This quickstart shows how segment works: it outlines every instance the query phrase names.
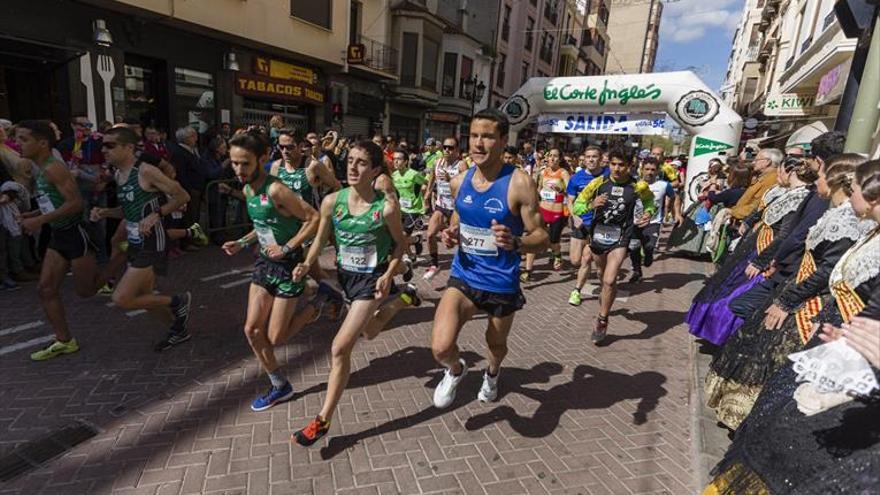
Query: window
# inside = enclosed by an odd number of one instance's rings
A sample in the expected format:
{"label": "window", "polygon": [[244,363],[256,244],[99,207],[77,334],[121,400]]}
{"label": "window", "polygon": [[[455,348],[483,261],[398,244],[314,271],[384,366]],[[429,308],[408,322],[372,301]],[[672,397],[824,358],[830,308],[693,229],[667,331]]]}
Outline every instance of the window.
{"label": "window", "polygon": [[401,85],[414,87],[416,79],[416,72],[418,53],[419,33],[403,32],[402,55],[400,73]]}
{"label": "window", "polygon": [[510,30],[510,24],[511,8],[507,5],[504,6],[501,35],[503,41],[507,42],[509,40]]}
{"label": "window", "polygon": [[523,84],[529,79],[530,65],[528,62],[523,62],[522,69],[521,80],[521,84]]}
{"label": "window", "polygon": [[212,74],[178,67],[175,71],[175,126],[191,126],[201,133],[207,132],[215,124],[214,103],[214,83]]}
{"label": "window", "polygon": [[362,7],[360,2],[352,1],[350,10],[349,43],[352,44],[358,43],[360,39],[361,29],[361,11]]}
{"label": "window", "polygon": [[528,16],[527,23],[527,27],[525,35],[526,36],[525,43],[525,48],[527,51],[531,51],[533,47],[534,41],[535,20]]}
{"label": "window", "polygon": [[455,97],[455,80],[457,60],[458,54],[447,51],[444,55],[443,75],[441,91],[441,95],[447,97]]}
{"label": "window", "polygon": [[437,71],[439,52],[439,43],[432,39],[425,37],[423,40],[423,50],[421,88],[436,91],[437,81]]}
{"label": "window", "polygon": [[496,85],[502,88],[505,80],[505,73],[506,55],[502,54],[499,57],[498,64],[496,70]]}
{"label": "window", "polygon": [[595,34],[597,34],[594,43],[595,47],[600,54],[604,55],[605,51],[605,41],[602,35],[598,33]]}
{"label": "window", "polygon": [[290,5],[291,16],[327,29],[331,29],[332,0],[291,0]]}
{"label": "window", "polygon": [[607,27],[609,19],[609,11],[603,0],[603,2],[599,6],[598,13],[598,17]]}
{"label": "window", "polygon": [[[473,59],[466,56],[462,56],[461,69],[459,80],[459,88],[463,88],[463,84],[465,80],[470,79],[473,75]],[[460,89],[460,96],[464,99],[464,91]]]}

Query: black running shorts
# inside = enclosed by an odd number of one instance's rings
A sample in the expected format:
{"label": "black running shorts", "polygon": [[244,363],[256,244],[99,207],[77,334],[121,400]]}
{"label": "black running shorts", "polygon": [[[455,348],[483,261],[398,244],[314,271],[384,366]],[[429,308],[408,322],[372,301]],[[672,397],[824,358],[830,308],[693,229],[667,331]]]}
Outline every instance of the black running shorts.
{"label": "black running shorts", "polygon": [[50,240],[47,247],[57,252],[65,259],[69,261],[83,257],[89,252],[96,253],[97,249],[89,235],[85,227],[81,222],[61,229],[52,228]]}
{"label": "black running shorts", "polygon": [[510,315],[521,309],[527,301],[520,289],[515,294],[504,294],[496,293],[474,289],[458,278],[450,277],[447,283],[447,288],[455,288],[463,294],[480,310],[486,312],[489,316],[498,317],[505,317]]}

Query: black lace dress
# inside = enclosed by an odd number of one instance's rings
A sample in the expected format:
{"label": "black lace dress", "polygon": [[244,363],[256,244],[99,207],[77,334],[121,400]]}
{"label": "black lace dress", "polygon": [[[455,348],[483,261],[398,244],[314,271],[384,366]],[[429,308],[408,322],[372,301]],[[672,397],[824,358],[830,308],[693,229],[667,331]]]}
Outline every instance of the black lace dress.
{"label": "black lace dress", "polygon": [[[798,271],[777,287],[773,297],[768,299],[730,338],[713,359],[706,379],[705,394],[708,406],[714,409],[719,421],[734,431],[749,412],[763,385],[792,352],[799,351],[810,338],[812,321],[829,297],[828,279],[834,266],[860,237],[859,220],[848,201],[835,208],[828,209],[810,230],[805,241],[805,251]],[[765,312],[774,303],[790,314],[781,329],[768,331],[764,325]]]}
{"label": "black lace dress", "polygon": [[[766,383],[750,413],[740,426],[725,456],[712,471],[714,478],[703,494],[735,495],[748,494],[862,494],[877,493],[880,486],[880,395],[876,389],[870,396],[857,398],[812,416],[806,416],[798,410],[793,394],[798,387],[792,363],[785,363]],[[854,286],[853,291],[865,305],[857,315],[880,320],[880,237],[875,229],[866,243],[860,262],[850,266],[850,272],[845,278]],[[813,321],[840,326],[850,308],[843,309],[832,297]],[[814,334],[806,346],[810,348],[824,343]],[[880,378],[880,370],[874,369],[875,374]],[[857,249],[862,241],[850,250]]]}

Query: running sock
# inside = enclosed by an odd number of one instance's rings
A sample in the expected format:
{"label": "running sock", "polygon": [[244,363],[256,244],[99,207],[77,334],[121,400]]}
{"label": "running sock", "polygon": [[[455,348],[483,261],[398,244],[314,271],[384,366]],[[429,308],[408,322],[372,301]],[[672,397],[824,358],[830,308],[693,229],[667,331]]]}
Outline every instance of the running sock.
{"label": "running sock", "polygon": [[288,381],[283,373],[280,369],[276,369],[275,371],[268,373],[269,378],[273,387],[279,389],[283,387]]}

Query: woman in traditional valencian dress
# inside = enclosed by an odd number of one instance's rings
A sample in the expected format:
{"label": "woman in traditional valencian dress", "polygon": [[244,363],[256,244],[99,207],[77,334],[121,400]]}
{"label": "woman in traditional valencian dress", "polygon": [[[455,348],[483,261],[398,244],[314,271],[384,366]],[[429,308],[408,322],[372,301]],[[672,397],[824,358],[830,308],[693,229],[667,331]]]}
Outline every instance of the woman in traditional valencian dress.
{"label": "woman in traditional valencian dress", "polygon": [[813,318],[817,315],[829,297],[828,277],[840,257],[860,238],[860,220],[850,204],[851,187],[856,166],[865,161],[860,155],[844,154],[831,159],[819,173],[818,194],[825,199],[830,199],[830,207],[809,231],[799,269],[776,288],[775,293],[732,335],[712,361],[705,386],[707,404],[714,409],[719,421],[734,431],[750,411],[764,383],[783,364],[790,353],[800,350],[812,336]]}
{"label": "woman in traditional valencian dress", "polygon": [[786,188],[782,194],[777,188],[771,189],[762,201],[766,206],[744,222],[751,230],[741,239],[734,252],[717,272],[707,281],[705,286],[696,296],[685,318],[691,334],[704,339],[716,345],[723,345],[731,334],[742,324],[742,320],[733,314],[728,307],[729,302],[764,280],[761,275],[749,277],[747,270],[757,258],[773,255],[796,222],[796,213],[801,204],[810,193],[807,182],[795,172],[803,166],[803,160],[788,158],[779,167],[778,177],[779,185]]}
{"label": "woman in traditional valencian dress", "polygon": [[[808,350],[791,356],[802,368],[787,362],[766,384],[751,412],[736,432],[735,439],[722,460],[713,470],[714,481],[704,490],[704,495],[774,494],[858,494],[875,493],[880,482],[880,394],[876,388],[867,392],[817,393],[829,383],[838,385],[845,382],[832,379],[843,370],[860,369],[863,383],[872,377],[880,381],[880,260],[880,228],[875,227],[845,253],[832,270],[829,281],[832,298],[814,320],[825,332],[816,332],[807,345]],[[875,160],[858,166],[853,184],[852,207],[859,216],[880,222],[880,161]],[[841,354],[829,352],[829,341],[844,336],[845,346],[863,356],[862,369],[855,366],[852,358],[841,358]],[[814,376],[803,374],[807,381],[799,384],[797,379],[804,369],[821,371]],[[819,356],[811,363],[802,357],[809,354]]]}

